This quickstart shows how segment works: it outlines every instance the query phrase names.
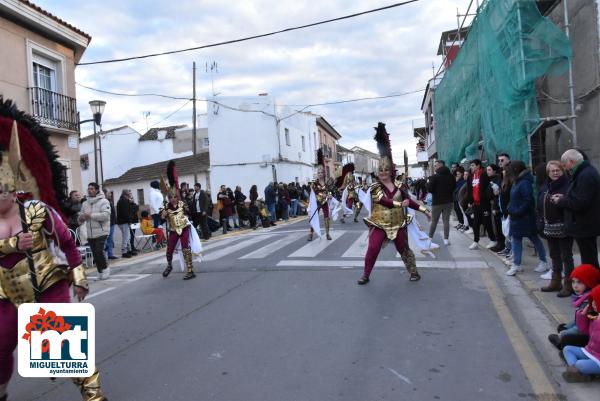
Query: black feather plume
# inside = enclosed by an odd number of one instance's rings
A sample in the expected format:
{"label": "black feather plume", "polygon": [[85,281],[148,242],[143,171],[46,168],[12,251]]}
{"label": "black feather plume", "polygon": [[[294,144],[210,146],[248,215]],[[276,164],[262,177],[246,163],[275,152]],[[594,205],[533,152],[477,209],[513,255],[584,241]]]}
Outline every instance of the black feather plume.
{"label": "black feather plume", "polygon": [[317,164],[321,166],[323,166],[325,165],[324,160],[324,155],[322,149],[323,148],[319,148],[317,152]]}
{"label": "black feather plume", "polygon": [[378,152],[382,158],[386,156],[393,162],[392,155],[391,145],[388,132],[386,131],[385,124],[381,122],[379,122],[376,128],[376,133],[374,138],[377,143]]}
{"label": "black feather plume", "polygon": [[168,181],[170,188],[174,188],[178,189],[178,179],[175,167],[175,162],[172,160],[168,162],[167,167],[167,175]]}

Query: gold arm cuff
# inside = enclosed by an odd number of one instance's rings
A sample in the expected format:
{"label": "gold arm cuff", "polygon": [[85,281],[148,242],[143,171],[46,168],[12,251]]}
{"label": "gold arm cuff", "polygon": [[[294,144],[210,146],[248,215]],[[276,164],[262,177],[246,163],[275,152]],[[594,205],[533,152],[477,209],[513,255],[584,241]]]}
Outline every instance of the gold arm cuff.
{"label": "gold arm cuff", "polygon": [[394,199],[393,203],[394,207],[399,207],[397,208],[403,207],[402,204],[402,202],[400,201],[395,201]]}
{"label": "gold arm cuff", "polygon": [[419,206],[419,211],[425,213],[429,213],[429,209],[428,209],[422,205]]}
{"label": "gold arm cuff", "polygon": [[0,239],[0,253],[7,255],[8,254],[18,252],[18,236],[14,236],[7,239]]}
{"label": "gold arm cuff", "polygon": [[69,276],[70,280],[74,285],[82,288],[89,291],[89,287],[85,271],[81,264],[74,268],[69,271]]}

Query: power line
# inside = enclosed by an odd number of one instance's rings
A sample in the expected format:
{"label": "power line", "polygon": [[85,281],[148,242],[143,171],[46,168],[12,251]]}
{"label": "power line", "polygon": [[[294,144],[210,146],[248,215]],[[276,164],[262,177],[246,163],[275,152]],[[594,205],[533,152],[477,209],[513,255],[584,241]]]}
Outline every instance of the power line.
{"label": "power line", "polygon": [[300,104],[296,105],[286,105],[284,106],[296,107],[300,107],[304,106],[308,107],[312,107],[328,105],[332,105],[348,103],[355,102],[371,100],[385,99],[389,98],[400,97],[421,92],[425,91],[424,87],[423,89],[420,89],[412,91],[395,94],[386,95],[382,96],[370,97],[359,98],[346,100],[334,101],[322,103],[304,105]]}
{"label": "power line", "polygon": [[76,82],[76,86],[77,85],[90,90],[106,94],[118,96],[135,97],[151,97],[149,96],[159,97],[177,100],[193,100],[186,97],[180,97],[161,94],[149,93],[135,94],[131,94],[115,92],[99,89],[87,86]]}
{"label": "power line", "polygon": [[393,8],[420,1],[418,0],[409,0],[406,1],[374,9],[335,18],[308,24],[262,34],[236,39],[200,46],[183,49],[169,51],[158,53],[154,53],[138,56],[134,56],[122,58],[88,62],[82,63],[78,63],[79,66],[90,65],[113,63],[138,59],[142,59],[197,50],[202,49],[226,45],[271,36],[278,34],[325,24],[352,18]]}
{"label": "power line", "polygon": [[165,121],[171,117],[182,109],[189,103],[192,101],[189,98],[183,105],[171,113],[169,115],[158,122],[149,126],[152,128]]}
{"label": "power line", "polygon": [[[282,104],[279,106],[298,107],[311,107],[349,103],[355,102],[400,97],[425,91],[424,88],[416,90],[394,94],[372,97],[367,97],[319,103],[309,104]],[[147,97],[154,96],[178,100],[193,100],[192,98],[180,97],[162,94],[149,93],[135,94],[127,94],[94,88],[77,83],[76,84],[90,90],[115,96],[138,97]],[[214,103],[224,107],[234,109],[239,111],[254,112],[260,112],[262,111],[245,110],[232,108],[221,103],[215,100],[199,99],[195,99],[198,101]]]}

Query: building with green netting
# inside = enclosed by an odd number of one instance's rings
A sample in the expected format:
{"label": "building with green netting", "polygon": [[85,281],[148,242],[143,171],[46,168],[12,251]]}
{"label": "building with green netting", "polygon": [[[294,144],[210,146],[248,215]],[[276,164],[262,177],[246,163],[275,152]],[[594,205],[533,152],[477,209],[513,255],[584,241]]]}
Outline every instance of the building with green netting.
{"label": "building with green netting", "polygon": [[[566,149],[573,146],[574,140],[596,163],[600,157],[600,141],[596,138],[600,129],[597,116],[600,109],[596,93],[600,79],[598,25],[598,0],[537,1],[533,0],[487,0],[482,2],[465,38],[462,31],[460,37],[461,46],[450,65],[444,65],[441,72],[429,83],[422,107],[428,129],[434,138],[429,140],[430,156],[450,162],[476,158],[493,161],[499,152],[508,152],[513,159],[519,159],[534,164],[558,157]],[[430,104],[428,116],[426,100],[428,95]],[[568,21],[570,30],[565,29]]]}

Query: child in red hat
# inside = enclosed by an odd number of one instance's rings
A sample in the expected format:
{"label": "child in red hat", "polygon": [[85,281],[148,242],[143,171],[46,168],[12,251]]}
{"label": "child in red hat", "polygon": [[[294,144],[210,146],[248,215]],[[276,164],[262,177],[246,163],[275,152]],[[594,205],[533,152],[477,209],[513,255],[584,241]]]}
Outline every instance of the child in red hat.
{"label": "child in red hat", "polygon": [[563,352],[566,361],[568,365],[567,369],[563,374],[563,378],[568,382],[578,382],[591,380],[593,375],[600,375],[600,321],[598,311],[600,311],[600,286],[597,285],[591,292],[589,296],[590,302],[581,312],[586,317],[588,325],[589,337],[588,343],[585,347],[565,346]]}
{"label": "child in red hat", "polygon": [[584,347],[588,342],[589,336],[588,330],[589,324],[588,319],[582,311],[588,306],[590,293],[593,288],[600,284],[600,271],[595,266],[588,264],[584,264],[575,268],[570,276],[572,280],[572,286],[574,293],[572,296],[572,304],[575,311],[575,319],[568,325],[563,324],[559,325],[558,330],[559,334],[550,334],[547,339],[560,350],[569,345],[580,347]]}

